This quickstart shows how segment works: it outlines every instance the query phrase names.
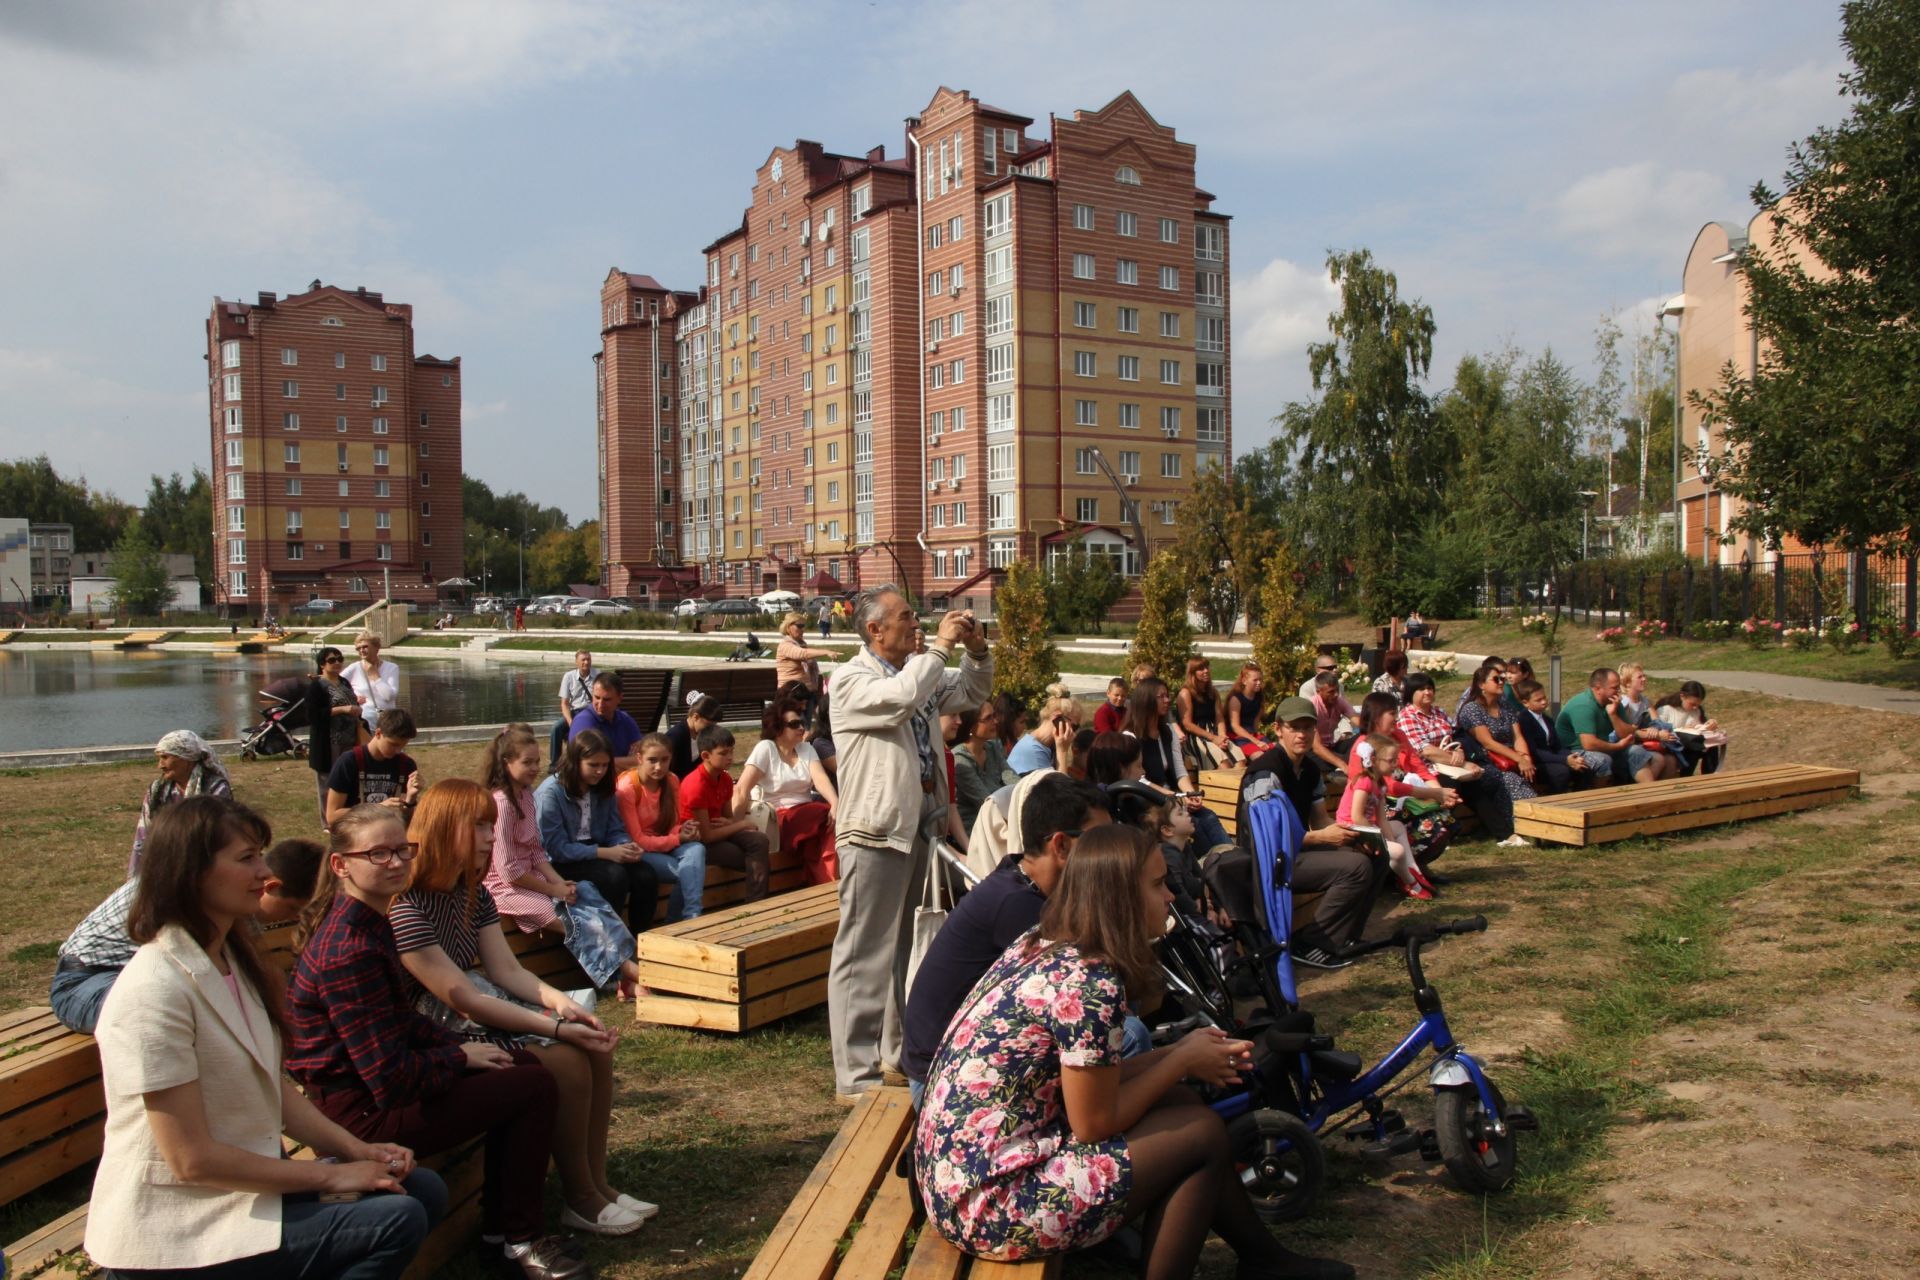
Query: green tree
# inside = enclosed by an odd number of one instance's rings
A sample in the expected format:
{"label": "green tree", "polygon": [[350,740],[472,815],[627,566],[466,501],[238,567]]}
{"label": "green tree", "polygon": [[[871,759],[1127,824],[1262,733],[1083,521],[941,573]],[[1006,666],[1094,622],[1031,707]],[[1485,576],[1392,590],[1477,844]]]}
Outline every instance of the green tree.
{"label": "green tree", "polygon": [[1125,595],[1129,584],[1109,556],[1091,553],[1080,543],[1071,543],[1051,563],[1046,574],[1047,614],[1052,630],[1068,634],[1099,634],[1109,611]]}
{"label": "green tree", "polygon": [[1184,663],[1194,650],[1194,633],[1188,618],[1189,585],[1182,565],[1176,557],[1162,553],[1153,557],[1140,581],[1141,615],[1127,659],[1128,668],[1149,662],[1170,685],[1177,686],[1183,674]]}
{"label": "green tree", "polygon": [[589,581],[598,574],[584,550],[577,530],[554,529],[541,534],[527,549],[527,577],[529,589],[536,592],[556,593],[565,592],[570,584]]}
{"label": "green tree", "polygon": [[1300,577],[1292,549],[1283,544],[1277,545],[1262,566],[1263,575],[1257,594],[1258,622],[1251,634],[1253,658],[1261,667],[1268,688],[1279,698],[1298,686],[1311,670],[1317,637],[1316,615]]}
{"label": "green tree", "polygon": [[1059,678],[1058,653],[1051,640],[1048,619],[1048,577],[1032,562],[1021,558],[1008,566],[1003,580],[993,595],[998,637],[994,645],[994,693],[1009,693],[1030,710],[1038,706],[1045,688]]}
{"label": "green tree", "polygon": [[114,547],[109,570],[115,580],[111,596],[116,613],[124,619],[136,616],[156,616],[170,602],[171,582],[162,553],[139,520],[127,527]]}
{"label": "green tree", "polygon": [[1201,470],[1179,508],[1175,541],[1159,554],[1176,560],[1189,586],[1189,605],[1206,620],[1210,632],[1229,636],[1242,612],[1251,604],[1262,566],[1275,545],[1275,535],[1262,514],[1251,504],[1235,476],[1215,464]]}
{"label": "green tree", "polygon": [[1351,556],[1361,577],[1363,610],[1378,622],[1403,606],[1389,588],[1399,548],[1445,500],[1445,479],[1454,446],[1439,433],[1428,397],[1420,384],[1430,371],[1435,325],[1431,310],[1421,302],[1401,299],[1396,278],[1363,249],[1328,256],[1329,275],[1342,292],[1340,310],[1329,316],[1330,341],[1311,345],[1308,355],[1315,400],[1287,405],[1278,420],[1300,447],[1295,477],[1308,496],[1308,510],[1331,532],[1334,553]]}
{"label": "green tree", "polygon": [[91,489],[83,478],[76,481],[60,477],[45,453],[35,458],[0,462],[0,513],[38,523],[68,523],[74,527],[74,550],[91,552],[113,547],[134,518],[132,508],[112,495]]}
{"label": "green tree", "polygon": [[1744,533],[1849,549],[1909,549],[1920,526],[1920,441],[1913,373],[1920,366],[1920,83],[1920,0],[1853,0],[1842,7],[1842,41],[1853,66],[1840,80],[1848,116],[1791,146],[1782,195],[1760,182],[1751,193],[1776,234],[1743,253],[1738,267],[1749,290],[1748,312],[1760,345],[1759,364],[1750,382],[1728,366],[1718,388],[1692,398],[1725,441],[1705,462],[1713,485],[1745,502],[1735,524]]}
{"label": "green tree", "polygon": [[211,516],[211,488],[207,474],[196,467],[189,484],[176,472],[164,480],[156,475],[152,477],[140,521],[147,529],[162,552],[188,554],[194,556],[195,572],[203,588],[211,584],[212,521]]}
{"label": "green tree", "polygon": [[1424,613],[1438,609],[1419,586],[1423,578],[1471,582],[1482,571],[1502,570],[1510,576],[1535,574],[1578,559],[1583,486],[1592,473],[1592,462],[1580,460],[1582,422],[1591,394],[1550,351],[1523,363],[1518,352],[1509,350],[1490,357],[1463,357],[1451,389],[1438,403],[1442,434],[1461,442],[1455,473],[1446,482],[1449,502],[1445,520],[1432,518],[1419,529],[1421,536],[1404,546],[1395,570],[1400,578],[1395,595]]}

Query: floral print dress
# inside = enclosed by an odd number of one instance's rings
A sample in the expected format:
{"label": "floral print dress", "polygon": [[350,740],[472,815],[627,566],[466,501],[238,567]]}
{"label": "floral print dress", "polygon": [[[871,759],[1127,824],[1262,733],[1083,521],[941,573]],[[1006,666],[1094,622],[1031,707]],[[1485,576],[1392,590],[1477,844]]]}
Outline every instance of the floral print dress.
{"label": "floral print dress", "polygon": [[1010,1260],[1061,1253],[1095,1244],[1121,1227],[1131,1182],[1129,1153],[1123,1135],[1090,1144],[1073,1139],[1060,1086],[1062,1068],[1120,1065],[1127,1007],[1118,974],[1106,964],[1084,958],[1071,946],[1048,947],[1032,931],[1012,944],[972,990],[932,1061],[916,1134],[916,1166],[929,1219],[941,1236],[973,1256]]}

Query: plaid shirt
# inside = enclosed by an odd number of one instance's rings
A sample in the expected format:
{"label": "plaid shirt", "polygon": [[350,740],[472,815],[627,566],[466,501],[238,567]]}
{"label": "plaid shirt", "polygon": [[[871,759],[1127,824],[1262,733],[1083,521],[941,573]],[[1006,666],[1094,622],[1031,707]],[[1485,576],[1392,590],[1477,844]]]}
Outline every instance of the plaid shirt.
{"label": "plaid shirt", "polygon": [[408,983],[388,920],[357,900],[342,894],[305,946],[287,991],[288,1050],[284,1069],[303,1087],[334,1092],[362,1091],[381,1110],[395,1110],[445,1091],[465,1072],[466,1060],[458,1039],[413,1011]]}
{"label": "plaid shirt", "polygon": [[59,957],[85,967],[123,969],[130,962],[137,948],[127,934],[131,905],[139,883],[136,877],[129,879],[76,927],[59,949]]}
{"label": "plaid shirt", "polygon": [[1437,710],[1423,710],[1409,703],[1400,710],[1397,725],[1416,751],[1437,746],[1454,736],[1454,728],[1445,715]]}

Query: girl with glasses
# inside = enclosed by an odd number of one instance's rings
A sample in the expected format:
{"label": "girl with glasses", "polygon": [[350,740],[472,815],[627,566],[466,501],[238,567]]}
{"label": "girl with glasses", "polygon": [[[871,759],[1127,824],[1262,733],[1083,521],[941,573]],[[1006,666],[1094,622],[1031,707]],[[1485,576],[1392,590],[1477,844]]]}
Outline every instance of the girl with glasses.
{"label": "girl with glasses", "polygon": [[335,819],[328,861],[296,936],[299,957],[287,994],[288,1051],[285,1068],[321,1112],[363,1141],[396,1144],[430,1156],[484,1135],[488,1144],[481,1226],[483,1239],[502,1244],[506,1258],[533,1280],[553,1280],[590,1275],[571,1241],[543,1234],[543,1190],[559,1099],[555,1078],[531,1053],[460,1037],[414,1010],[417,986],[402,964],[389,917],[394,900],[408,886],[413,858],[404,819],[391,807],[363,803]]}
{"label": "girl with glasses", "polygon": [[763,716],[762,737],[750,753],[734,793],[733,817],[744,817],[755,797],[771,807],[777,824],[780,849],[799,857],[813,885],[839,879],[834,827],[838,798],[836,788],[807,738],[806,708],[795,699],[776,699]]}

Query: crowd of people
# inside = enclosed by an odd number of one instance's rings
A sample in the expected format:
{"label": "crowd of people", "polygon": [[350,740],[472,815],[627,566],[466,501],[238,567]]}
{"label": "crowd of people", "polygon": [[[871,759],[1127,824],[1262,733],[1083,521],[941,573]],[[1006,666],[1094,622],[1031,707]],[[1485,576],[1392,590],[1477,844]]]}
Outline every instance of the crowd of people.
{"label": "crowd of people", "polygon": [[[846,616],[862,647],[834,655],[808,646],[803,615],[783,619],[778,691],[736,779],[733,737],[715,700],[695,691],[666,734],[622,711],[620,681],[581,651],[561,682],[552,730],[510,724],[483,747],[473,776],[426,783],[407,749],[416,731],[376,637],[360,636],[354,664],[323,648],[305,695],[324,840],[273,839],[202,740],[183,730],[160,739],[124,882],[61,946],[51,1003],[62,1022],[100,1038],[110,1117],[86,1246],[103,1267],[133,1273],[398,1275],[445,1208],[446,1188],[415,1160],[484,1137],[483,1238],[534,1278],[588,1274],[572,1233],[629,1235],[658,1211],[609,1182],[607,1152],[616,1033],[597,1004],[641,995],[635,936],[703,913],[708,866],[738,870],[747,902],[766,895],[774,849],[840,896],[827,988],[835,1093],[847,1105],[881,1084],[908,1083],[917,1109],[913,1170],[933,1227],[970,1254],[1013,1260],[1091,1246],[1133,1222],[1146,1275],[1188,1275],[1209,1230],[1234,1247],[1243,1276],[1343,1276],[1351,1267],[1286,1251],[1252,1212],[1218,1118],[1182,1081],[1224,1086],[1248,1067],[1250,1046],[1210,1026],[1155,1049],[1145,1021],[1161,994],[1154,946],[1171,904],[1195,919],[1219,916],[1200,869],[1233,846],[1195,784],[1200,769],[1235,767],[1293,805],[1304,831],[1292,886],[1318,900],[1288,942],[1295,964],[1339,969],[1382,890],[1430,900],[1448,881],[1434,870],[1468,808],[1497,843],[1514,846],[1513,804],[1537,795],[1717,769],[1725,742],[1694,681],[1654,702],[1640,668],[1602,669],[1555,716],[1524,658],[1482,664],[1450,717],[1436,708],[1436,682],[1394,654],[1357,708],[1344,697],[1337,659],[1322,654],[1301,690],[1269,708],[1264,671],[1247,661],[1223,693],[1198,657],[1171,688],[1147,665],[1113,681],[1092,713],[1062,685],[1031,709],[992,689],[993,658],[970,612],[947,612],[929,632],[899,590],[863,592]],[[521,967],[505,930],[558,936],[591,985],[563,992]],[[981,876],[931,937],[915,937],[915,902],[945,876],[944,840]],[[258,951],[256,923],[295,922],[296,962],[284,984]],[[558,1232],[542,1206],[549,1158],[562,1185]],[[283,1132],[324,1159],[278,1161]],[[167,1221],[164,1230],[128,1229],[127,1213]]]}

